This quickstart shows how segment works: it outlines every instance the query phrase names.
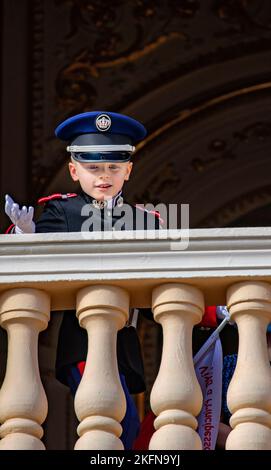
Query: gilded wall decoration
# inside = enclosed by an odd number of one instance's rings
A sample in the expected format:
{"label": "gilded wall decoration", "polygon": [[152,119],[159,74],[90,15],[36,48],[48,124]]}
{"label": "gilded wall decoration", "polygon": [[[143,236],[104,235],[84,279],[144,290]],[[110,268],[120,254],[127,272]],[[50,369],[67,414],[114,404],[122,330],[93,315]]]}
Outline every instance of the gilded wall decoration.
{"label": "gilded wall decoration", "polygon": [[224,139],[217,139],[210,141],[208,147],[209,155],[193,159],[191,163],[192,168],[197,172],[201,173],[209,169],[214,166],[217,166],[225,160],[236,160],[237,158],[239,148],[241,144],[250,144],[253,140],[261,142],[271,138],[271,122],[267,121],[257,122],[250,125],[246,126],[239,131],[233,131],[232,137],[231,141],[226,142]]}
{"label": "gilded wall decoration", "polygon": [[[241,195],[236,199],[230,202],[200,222],[199,226],[206,228],[219,227],[234,226],[238,226],[237,221],[247,215],[251,212],[257,209],[262,208],[269,205],[271,206],[271,186],[266,187],[258,189],[247,194]],[[270,227],[270,221],[264,223],[264,224],[260,222],[260,226],[268,224]],[[268,212],[270,212],[270,208],[269,206]]]}
{"label": "gilded wall decoration", "polygon": [[[98,0],[54,0],[57,6],[67,5],[69,8],[69,20],[70,30],[66,35],[66,39],[69,39],[73,37],[82,29],[88,32],[93,33],[97,31],[105,31],[109,28],[113,30],[112,26],[114,26],[118,16],[118,11],[124,2],[121,0],[115,0],[102,2]],[[113,33],[112,39],[109,44],[112,45],[117,38],[117,34]],[[109,48],[107,44],[106,49]],[[103,49],[101,52],[103,56]]]}
{"label": "gilded wall decoration", "polygon": [[32,153],[31,176],[33,188],[42,184],[44,184],[50,173],[41,175],[40,157],[42,153],[42,147],[44,143],[43,103],[43,90],[44,60],[44,25],[43,27],[44,11],[42,0],[36,0],[33,2],[32,15],[32,22],[34,25],[32,32],[32,85],[30,93],[32,105],[31,112],[31,139]]}
{"label": "gilded wall decoration", "polygon": [[[150,93],[175,80],[202,69],[237,57],[271,48],[271,32],[263,26],[268,23],[268,10],[266,2],[260,2],[257,10],[255,2],[223,1],[170,0],[166,2],[150,0],[100,2],[96,0],[33,0],[32,5],[31,33],[32,37],[31,65],[33,78],[31,95],[31,135],[32,171],[31,180],[33,199],[46,193],[52,177],[67,160],[67,155],[61,142],[55,140],[53,130],[58,123],[70,115],[92,109],[105,109],[121,111],[132,103],[137,103]],[[238,23],[240,15],[245,15],[247,22],[249,15],[263,27],[254,27],[253,39],[249,30],[241,27],[239,35],[230,32],[232,23]],[[205,171],[206,166],[216,165],[223,153],[217,149],[206,162],[200,157],[194,157],[193,165],[195,172]],[[159,115],[159,93],[152,122],[144,122],[144,109],[133,116],[141,118],[151,132],[163,121],[164,115]],[[176,115],[176,111],[183,112],[183,102],[176,100],[174,110],[170,109],[166,111],[167,118]],[[177,185],[174,175],[172,184],[171,179],[154,184],[160,194],[162,187]],[[232,154],[228,152],[222,158],[232,158]],[[188,106],[193,107],[193,96]],[[221,92],[217,89],[215,96],[220,96]]]}
{"label": "gilded wall decoration", "polygon": [[182,179],[174,167],[173,161],[166,161],[165,163],[156,167],[152,173],[151,177],[144,191],[139,193],[134,196],[134,200],[136,203],[140,201],[140,203],[145,204],[150,202],[155,205],[159,204],[163,201],[168,199],[170,193],[176,192],[181,183]]}
{"label": "gilded wall decoration", "polygon": [[215,0],[214,2],[213,9],[220,19],[231,26],[230,33],[241,32],[248,34],[253,34],[255,29],[259,28],[262,29],[271,30],[271,5],[269,0]]}
{"label": "gilded wall decoration", "polygon": [[103,76],[111,74],[110,88],[122,88],[128,76],[131,81],[131,77],[136,71],[137,63],[151,56],[160,49],[168,45],[173,41],[187,41],[188,37],[183,31],[171,25],[172,20],[170,15],[177,12],[180,19],[183,15],[190,17],[193,11],[187,7],[186,2],[181,2],[182,6],[170,2],[167,8],[162,4],[151,1],[122,2],[118,1],[112,2],[107,10],[100,2],[91,2],[76,0],[69,2],[65,0],[59,0],[55,3],[60,6],[64,4],[69,5],[70,11],[70,29],[66,37],[67,41],[81,42],[82,45],[76,53],[71,57],[69,62],[60,70],[56,78],[56,88],[60,110],[69,108],[74,113],[79,108],[83,110],[95,105],[95,100],[99,100],[98,85]]}

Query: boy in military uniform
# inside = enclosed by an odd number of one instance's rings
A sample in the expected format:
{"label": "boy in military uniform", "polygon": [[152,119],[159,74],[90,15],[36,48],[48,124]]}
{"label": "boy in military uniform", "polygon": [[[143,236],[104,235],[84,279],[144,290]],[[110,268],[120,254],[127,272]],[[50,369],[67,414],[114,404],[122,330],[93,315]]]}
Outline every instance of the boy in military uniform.
{"label": "boy in military uniform", "polygon": [[[131,157],[135,149],[135,144],[145,137],[146,131],[143,125],[130,117],[110,112],[86,112],[67,119],[57,127],[55,132],[57,137],[69,143],[67,149],[71,156],[69,167],[71,178],[75,181],[79,181],[81,189],[79,193],[55,194],[38,200],[45,206],[42,215],[34,224],[33,219],[33,208],[19,207],[7,194],[6,199],[6,211],[13,223],[8,232],[16,233],[73,232],[79,231],[116,230],[159,229],[159,217],[157,213],[150,213],[139,208],[124,204],[122,193],[122,187],[129,178],[132,170]],[[117,345],[117,356],[121,382],[126,396],[127,408],[126,414],[122,422],[123,432],[121,438],[126,449],[131,448],[139,427],[139,421],[135,406],[129,393],[141,393],[145,388],[143,366],[139,342],[135,327],[128,325],[118,332]],[[84,368],[87,352],[87,332],[79,326],[76,316],[69,311],[64,313],[59,335],[56,365],[56,376],[63,383],[69,386],[74,394],[79,384]],[[140,311],[149,318],[152,313],[148,310]]]}

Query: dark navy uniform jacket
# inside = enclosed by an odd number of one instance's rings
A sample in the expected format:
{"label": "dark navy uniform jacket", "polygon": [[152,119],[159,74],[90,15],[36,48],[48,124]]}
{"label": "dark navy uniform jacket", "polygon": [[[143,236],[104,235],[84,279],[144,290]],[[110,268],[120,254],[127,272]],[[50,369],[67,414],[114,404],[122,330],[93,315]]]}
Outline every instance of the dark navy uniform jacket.
{"label": "dark navy uniform jacket", "polygon": [[[83,191],[74,197],[67,195],[56,195],[44,199],[45,205],[43,212],[41,216],[36,223],[36,233],[55,232],[74,232],[81,231],[82,224],[91,215],[94,221],[99,221],[101,226],[101,230],[112,230],[112,225],[121,220],[122,214],[118,206],[118,214],[114,215],[115,210],[113,208],[113,215],[111,225],[110,225],[106,216],[110,212],[109,208],[101,209],[93,207],[93,199]],[[74,312],[70,311],[65,311],[60,329],[57,351],[56,366],[56,377],[63,383],[67,384],[66,375],[67,368],[72,364],[86,360],[87,352],[87,333],[85,329],[81,328]],[[138,393],[145,390],[144,374],[142,357],[140,349],[140,344],[135,327],[125,327],[118,332],[117,343],[117,352],[118,364],[120,373],[124,374],[130,393]],[[153,214],[132,206],[131,216],[124,227],[118,227],[118,230],[131,230],[152,228],[159,229],[159,218]],[[152,319],[152,312],[148,309],[141,309],[140,312],[148,318]],[[88,203],[87,209],[88,215],[81,216],[81,210]],[[89,225],[89,230],[93,231],[93,226]],[[139,225],[136,226],[136,216]]]}

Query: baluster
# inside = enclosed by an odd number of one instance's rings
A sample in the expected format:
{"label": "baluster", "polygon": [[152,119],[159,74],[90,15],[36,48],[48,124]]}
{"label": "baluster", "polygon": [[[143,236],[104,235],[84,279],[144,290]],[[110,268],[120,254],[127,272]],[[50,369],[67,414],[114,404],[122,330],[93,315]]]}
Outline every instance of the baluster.
{"label": "baluster", "polygon": [[47,293],[37,289],[27,288],[17,288],[4,292],[0,298],[0,318],[1,326],[7,330],[8,338],[8,354],[5,378],[0,393],[0,422],[3,423],[0,428],[0,449],[41,450],[46,449],[40,439],[43,435],[43,430],[41,426],[47,415],[48,408],[46,395],[40,378],[38,362],[38,336],[40,331],[46,329],[50,316],[50,299]]}
{"label": "baluster", "polygon": [[271,370],[269,362],[266,334],[267,326],[271,319],[271,285],[265,282],[242,282],[229,287],[227,294],[227,302],[231,318],[237,323],[239,335],[239,348],[236,368],[228,389],[227,400],[229,408],[232,413],[230,423],[233,429],[230,433],[226,442],[226,450],[250,449],[255,450],[271,450]]}
{"label": "baluster", "polygon": [[199,414],[202,404],[202,392],[195,373],[192,355],[192,329],[194,324],[200,322],[204,308],[204,299],[200,290],[190,285],[173,283],[160,286],[154,289],[152,299],[153,311],[155,320],[161,324],[163,329],[163,349],[160,369],[151,393],[151,405],[153,412],[157,415],[154,424],[156,430],[151,439],[149,449],[194,449],[199,451],[202,447],[201,440],[196,431],[197,423],[195,416]]}
{"label": "baluster", "polygon": [[129,295],[125,290],[114,286],[101,285],[84,288],[77,294],[77,315],[81,326],[87,330],[88,336],[88,354],[84,374],[77,391],[75,398],[75,409],[77,417],[81,422],[78,427],[79,438],[75,446],[75,450],[88,449],[112,449],[119,450],[123,449],[123,445],[119,437],[122,432],[121,421],[125,415],[126,407],[125,396],[120,381],[117,364],[116,347],[117,331],[123,327],[128,318],[129,306]]}

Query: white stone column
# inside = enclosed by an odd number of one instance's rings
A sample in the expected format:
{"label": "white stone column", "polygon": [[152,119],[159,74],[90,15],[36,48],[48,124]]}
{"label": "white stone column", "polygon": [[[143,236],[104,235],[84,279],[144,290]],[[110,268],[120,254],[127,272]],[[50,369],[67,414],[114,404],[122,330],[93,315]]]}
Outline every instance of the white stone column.
{"label": "white stone column", "polygon": [[38,358],[38,333],[47,327],[50,316],[50,300],[48,294],[40,290],[29,288],[16,288],[5,292],[0,297],[0,325],[7,330],[8,338],[8,354],[5,378],[0,393],[0,420],[2,424],[0,428],[0,450],[41,450],[45,448],[40,439],[43,435],[43,430],[41,426],[47,415],[48,406],[46,397],[39,373]]}
{"label": "white stone column", "polygon": [[119,437],[122,432],[121,421],[125,415],[126,407],[125,396],[120,381],[117,364],[116,347],[117,331],[123,327],[128,319],[129,307],[129,295],[125,290],[118,287],[103,285],[96,285],[82,289],[77,296],[77,315],[81,326],[87,330],[88,336],[88,352],[85,370],[75,397],[75,411],[80,423],[78,427],[79,438],[75,446],[76,450],[112,449],[123,450],[123,445]]}
{"label": "white stone column", "polygon": [[151,450],[161,449],[198,450],[202,449],[201,439],[197,433],[197,421],[195,417],[199,414],[202,404],[202,392],[195,373],[192,354],[192,329],[194,324],[200,322],[204,309],[204,299],[200,290],[190,285],[174,283],[168,283],[154,289],[152,299],[153,311],[155,320],[163,326],[163,350],[159,372],[151,393],[151,406],[153,411],[157,416],[154,423],[156,431],[153,435],[149,446]]}
{"label": "white stone column", "polygon": [[232,379],[229,386],[227,397],[228,406],[232,414],[230,424],[233,429],[229,435],[226,444],[226,450],[271,450],[271,370],[269,362],[266,334],[267,325],[271,320],[271,285],[265,282],[239,282],[229,288],[227,294],[227,302],[232,319],[237,323],[239,335],[239,345],[237,365]]}

